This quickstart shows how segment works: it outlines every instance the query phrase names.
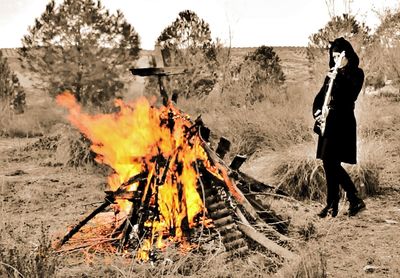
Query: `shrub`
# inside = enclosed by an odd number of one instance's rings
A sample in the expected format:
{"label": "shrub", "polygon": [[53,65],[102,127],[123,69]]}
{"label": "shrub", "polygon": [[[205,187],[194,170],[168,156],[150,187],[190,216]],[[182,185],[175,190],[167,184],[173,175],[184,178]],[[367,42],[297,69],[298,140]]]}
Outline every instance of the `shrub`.
{"label": "shrub", "polygon": [[24,150],[44,150],[51,151],[51,157],[48,163],[52,165],[60,165],[74,167],[87,166],[95,165],[95,154],[91,151],[90,146],[91,144],[89,140],[72,127],[66,124],[58,124],[53,127],[52,132],[40,138],[34,142],[26,146]]}

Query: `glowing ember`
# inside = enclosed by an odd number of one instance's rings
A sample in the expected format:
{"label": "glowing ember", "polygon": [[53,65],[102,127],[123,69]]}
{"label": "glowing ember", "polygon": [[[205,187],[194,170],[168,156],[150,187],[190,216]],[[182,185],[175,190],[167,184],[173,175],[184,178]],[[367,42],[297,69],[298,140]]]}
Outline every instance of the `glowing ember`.
{"label": "glowing ember", "polygon": [[[145,238],[141,242],[141,247],[137,254],[137,258],[147,260],[151,249],[155,246],[161,249],[165,247],[168,241],[179,242],[185,248],[191,244],[186,242],[183,228],[184,224],[191,229],[200,223],[210,223],[205,216],[206,209],[198,190],[199,184],[199,163],[217,178],[226,183],[229,187],[231,183],[226,172],[210,164],[201,139],[198,134],[191,131],[192,124],[187,116],[183,114],[171,104],[156,109],[147,99],[143,98],[131,103],[125,103],[120,100],[114,101],[120,112],[112,114],[91,115],[84,113],[72,94],[67,92],[57,97],[57,103],[69,109],[68,119],[92,142],[91,149],[97,154],[96,161],[110,166],[115,172],[107,179],[111,191],[122,190],[135,193],[135,198],[117,198],[118,210],[125,214],[126,218],[132,217],[132,210],[141,212],[147,207],[142,226],[136,227],[148,232],[140,231]],[[145,177],[129,183],[130,178],[141,175]]]}

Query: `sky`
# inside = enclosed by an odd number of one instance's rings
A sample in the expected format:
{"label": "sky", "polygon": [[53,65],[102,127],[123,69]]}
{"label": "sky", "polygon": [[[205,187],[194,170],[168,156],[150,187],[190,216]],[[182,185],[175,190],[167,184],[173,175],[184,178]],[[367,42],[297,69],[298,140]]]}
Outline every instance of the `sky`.
{"label": "sky", "polygon": [[[141,38],[141,49],[153,49],[155,41],[162,31],[178,17],[179,12],[189,9],[193,11],[210,25],[213,39],[219,38],[223,45],[237,47],[257,47],[262,45],[275,46],[307,46],[309,36],[325,26],[329,19],[330,12],[340,15],[347,10],[343,0],[209,0],[102,0],[103,5],[113,13],[118,9],[122,11],[128,21],[134,28]],[[49,0],[0,0],[0,48],[21,47],[21,38],[28,33],[28,27],[33,25],[35,19],[41,16]],[[364,22],[373,29],[379,24],[378,13],[387,8],[392,9],[399,6],[399,0],[351,0],[350,9],[357,19]],[[335,4],[328,10],[328,2]],[[56,0],[57,4],[63,0]]]}

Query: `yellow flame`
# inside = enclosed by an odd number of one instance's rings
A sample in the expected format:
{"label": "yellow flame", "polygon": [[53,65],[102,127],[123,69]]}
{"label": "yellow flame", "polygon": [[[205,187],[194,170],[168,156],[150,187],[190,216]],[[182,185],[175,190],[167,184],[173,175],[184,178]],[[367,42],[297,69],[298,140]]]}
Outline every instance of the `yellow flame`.
{"label": "yellow flame", "polygon": [[[108,183],[111,190],[115,191],[132,177],[142,173],[148,173],[147,183],[144,189],[143,197],[141,201],[144,202],[147,194],[151,194],[150,202],[152,206],[158,208],[158,219],[149,219],[145,224],[145,229],[151,229],[151,236],[145,239],[137,256],[142,260],[148,260],[148,253],[154,244],[159,248],[164,248],[163,239],[173,236],[175,241],[184,242],[182,228],[183,221],[186,217],[190,228],[196,225],[196,217],[203,214],[205,207],[199,192],[199,178],[196,166],[199,160],[219,179],[230,182],[227,173],[216,166],[211,166],[199,136],[188,136],[187,130],[192,125],[187,116],[171,105],[166,107],[156,108],[145,98],[141,98],[137,101],[128,103],[118,100],[114,103],[120,110],[112,114],[104,114],[90,115],[82,111],[80,106],[71,93],[66,92],[57,97],[57,103],[69,110],[68,119],[92,142],[91,149],[97,154],[96,161],[110,166],[115,172],[108,177]],[[119,199],[117,203],[120,208],[127,216],[132,207],[131,200]],[[168,162],[157,172],[156,157],[161,156]],[[134,192],[138,190],[139,183],[135,182],[127,186],[125,190]],[[173,128],[168,125],[169,121],[174,123]],[[175,231],[172,236],[169,231]],[[204,223],[208,222],[203,218]],[[157,184],[161,180],[161,184]]]}

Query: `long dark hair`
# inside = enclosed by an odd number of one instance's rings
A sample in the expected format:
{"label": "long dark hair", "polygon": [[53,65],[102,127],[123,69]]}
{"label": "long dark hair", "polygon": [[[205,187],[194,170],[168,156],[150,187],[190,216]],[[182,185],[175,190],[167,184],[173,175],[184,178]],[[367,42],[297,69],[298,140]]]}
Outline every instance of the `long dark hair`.
{"label": "long dark hair", "polygon": [[335,64],[333,56],[333,52],[340,52],[345,51],[345,56],[348,60],[348,63],[346,67],[351,68],[357,68],[359,65],[359,57],[358,57],[349,41],[348,41],[342,37],[340,37],[331,42],[330,43],[329,56],[330,54],[329,63],[329,67],[332,68]]}

